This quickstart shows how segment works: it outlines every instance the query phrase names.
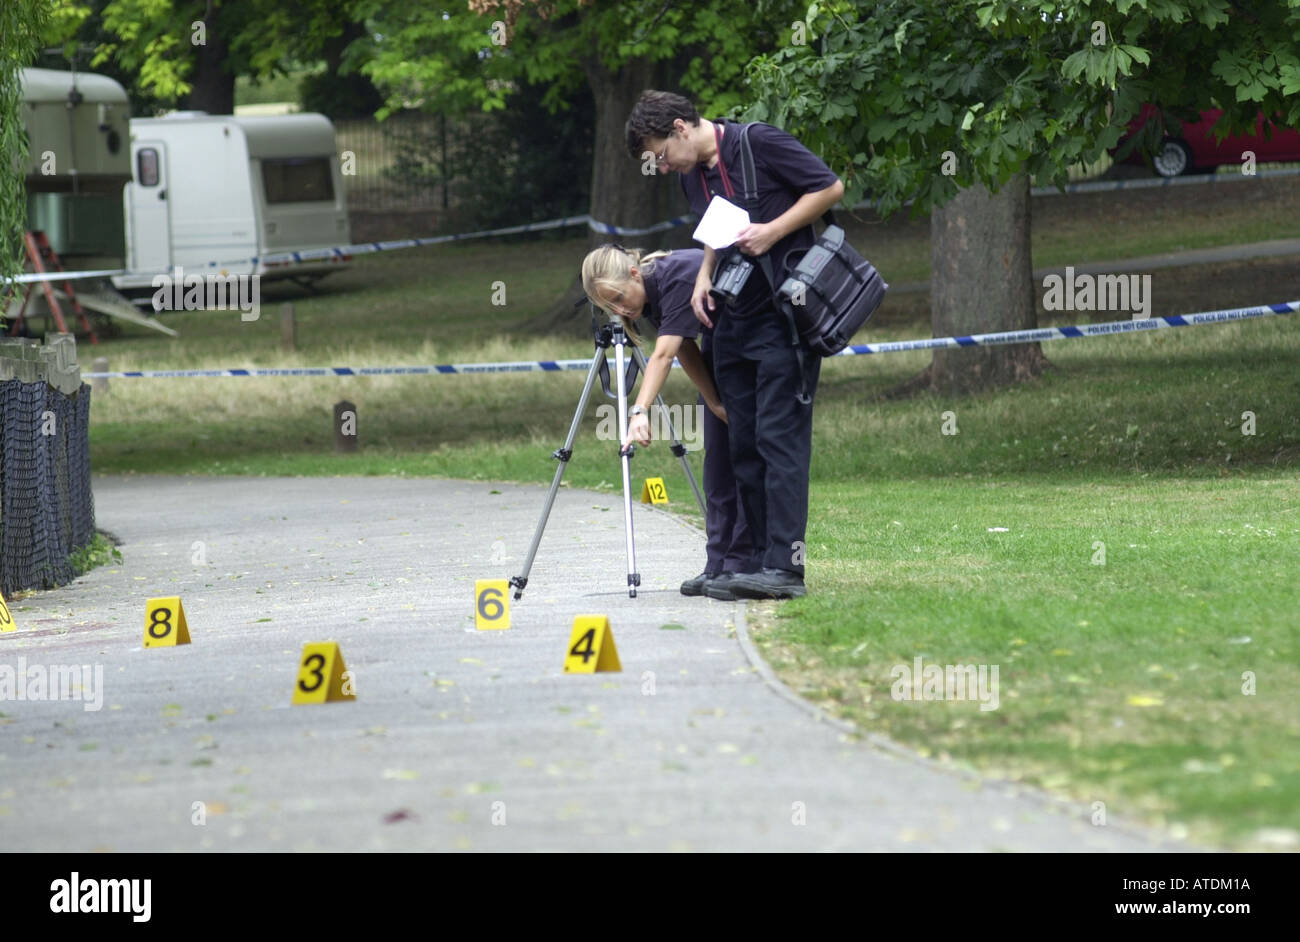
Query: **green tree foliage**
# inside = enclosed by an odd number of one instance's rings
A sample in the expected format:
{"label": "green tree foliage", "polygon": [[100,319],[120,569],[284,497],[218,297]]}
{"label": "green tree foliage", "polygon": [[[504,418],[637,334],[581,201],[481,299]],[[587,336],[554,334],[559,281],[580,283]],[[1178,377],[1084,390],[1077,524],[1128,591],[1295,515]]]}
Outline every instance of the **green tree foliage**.
{"label": "green tree foliage", "polygon": [[355,12],[367,21],[369,35],[350,46],[347,56],[386,95],[386,103],[376,114],[381,120],[395,112],[412,109],[447,115],[461,114],[478,109],[489,111],[503,108],[511,88],[499,46],[493,45],[490,19],[472,12],[463,0],[454,3],[416,4],[395,3],[390,0],[361,0]]}
{"label": "green tree foliage", "polygon": [[[1253,127],[1257,113],[1280,114],[1283,126],[1300,125],[1300,0],[969,0],[878,0],[872,3],[814,0],[802,16],[802,33],[778,51],[754,58],[746,72],[756,98],[745,117],[778,123],[817,149],[845,181],[849,201],[871,191],[887,215],[912,198],[917,215],[977,183],[995,190],[1018,171],[1062,183],[1071,164],[1093,161],[1114,144],[1145,101],[1161,103],[1172,120],[1194,118],[1198,109],[1216,107],[1226,112],[1215,132],[1221,135]],[[1165,130],[1156,122],[1148,125],[1142,143],[1150,148]],[[943,172],[946,153],[956,156],[955,173]]]}
{"label": "green tree foliage", "polygon": [[52,17],[52,6],[49,0],[5,0],[0,6],[0,171],[0,242],[0,276],[11,277],[23,269],[22,235],[26,227],[26,191],[21,168],[26,166],[28,142],[23,128],[21,70],[33,64],[41,48]]}
{"label": "green tree foliage", "polygon": [[93,68],[111,62],[138,77],[138,87],[145,93],[167,103],[176,103],[195,89],[191,79],[197,65],[199,41],[218,37],[225,43],[226,58],[222,66],[228,75],[262,78],[286,74],[287,63],[315,61],[331,38],[339,37],[347,24],[355,21],[356,0],[112,0],[102,8],[102,28],[110,38],[101,44],[91,64]]}
{"label": "green tree foliage", "polygon": [[674,86],[695,96],[702,107],[724,111],[744,102],[743,69],[754,53],[775,48],[785,33],[785,24],[803,5],[793,2],[722,0],[688,4],[667,0],[563,0],[521,3],[516,0],[473,0],[424,6],[371,0],[366,10],[379,37],[366,50],[366,72],[378,85],[390,91],[390,106],[440,108],[473,106],[487,110],[503,108],[513,83],[528,83],[546,88],[544,104],[553,111],[563,110],[574,90],[591,79],[593,72],[615,72],[635,60],[681,60],[680,79]]}

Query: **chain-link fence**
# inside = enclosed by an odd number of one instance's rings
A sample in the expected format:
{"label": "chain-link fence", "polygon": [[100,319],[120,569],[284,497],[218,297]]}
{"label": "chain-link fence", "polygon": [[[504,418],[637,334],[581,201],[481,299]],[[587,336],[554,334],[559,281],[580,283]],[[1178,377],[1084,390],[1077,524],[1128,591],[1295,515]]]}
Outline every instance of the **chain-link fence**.
{"label": "chain-link fence", "polygon": [[474,113],[451,118],[418,112],[398,113],[381,122],[370,119],[341,119],[334,122],[336,142],[343,169],[343,183],[355,241],[461,232],[576,214],[587,211],[591,160],[591,119],[585,112],[550,117],[538,102],[523,97],[511,108],[490,114]]}
{"label": "chain-link fence", "polygon": [[95,532],[89,453],[89,425],[90,387],[81,382],[73,337],[61,334],[42,347],[37,341],[10,339],[0,340],[0,589],[7,597],[17,591],[65,584],[75,578],[71,555],[91,542]]}
{"label": "chain-link fence", "polygon": [[[334,121],[337,148],[344,161],[344,184],[349,210],[375,212],[434,210],[446,208],[450,205],[449,182],[453,173],[452,156],[444,145],[446,119],[417,113],[394,115],[382,123],[369,118]],[[459,138],[458,129],[453,128],[452,136]]]}

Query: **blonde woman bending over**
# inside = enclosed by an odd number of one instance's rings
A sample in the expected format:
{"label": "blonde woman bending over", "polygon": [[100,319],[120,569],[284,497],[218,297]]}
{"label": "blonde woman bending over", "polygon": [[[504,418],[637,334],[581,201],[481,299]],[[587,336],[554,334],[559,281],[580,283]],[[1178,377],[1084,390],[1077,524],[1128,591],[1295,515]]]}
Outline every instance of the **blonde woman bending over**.
{"label": "blonde woman bending over", "polygon": [[705,455],[703,470],[706,505],[706,563],[703,573],[681,584],[682,594],[728,600],[736,599],[728,584],[736,573],[753,570],[754,552],[738,494],[729,451],[726,414],[713,379],[712,328],[704,328],[692,311],[691,298],[704,253],[698,249],[648,253],[607,243],[587,254],[582,267],[583,288],[591,302],[623,321],[630,340],[640,343],[636,322],[643,317],[654,326],[657,336],[634,407],[629,408],[628,439],[645,446],[651,442],[648,408],[656,401],[676,357],[701,394],[698,403],[706,407],[703,417]]}

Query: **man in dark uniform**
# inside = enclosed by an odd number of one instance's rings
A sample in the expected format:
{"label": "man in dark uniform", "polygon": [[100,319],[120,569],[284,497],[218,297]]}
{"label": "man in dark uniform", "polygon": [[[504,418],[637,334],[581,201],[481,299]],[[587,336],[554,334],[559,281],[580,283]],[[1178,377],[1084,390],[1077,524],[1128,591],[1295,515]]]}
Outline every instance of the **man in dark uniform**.
{"label": "man in dark uniform", "polygon": [[[726,411],[734,472],[755,548],[755,559],[729,586],[737,597],[786,598],[805,595],[804,563],[813,405],[798,401],[801,384],[809,399],[815,394],[821,359],[805,348],[802,377],[787,318],[774,304],[775,285],[769,284],[757,257],[767,255],[778,285],[801,251],[815,244],[812,223],[843,196],[843,184],[825,164],[790,135],[769,125],[753,124],[747,132],[756,170],[757,208],[749,207],[752,222],[740,231],[734,249],[754,259],[754,270],[737,300],[720,312],[709,294],[719,254],[706,246],[691,302],[697,318],[708,327],[717,318],[713,344],[715,377]],[[660,170],[677,171],[691,210],[702,217],[711,199],[718,195],[741,206],[744,189],[736,123],[703,120],[689,100],[672,92],[644,91],[625,125],[628,152],[639,161],[649,152]]]}

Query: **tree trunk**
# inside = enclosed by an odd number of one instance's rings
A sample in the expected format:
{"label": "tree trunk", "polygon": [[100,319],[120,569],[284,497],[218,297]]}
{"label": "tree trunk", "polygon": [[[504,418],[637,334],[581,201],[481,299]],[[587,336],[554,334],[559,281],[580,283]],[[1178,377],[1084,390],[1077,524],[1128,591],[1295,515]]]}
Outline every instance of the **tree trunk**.
{"label": "tree trunk", "polygon": [[[1027,174],[1017,174],[995,194],[977,184],[931,213],[931,316],[933,336],[942,337],[1035,328],[1037,309],[1032,271],[1029,182]],[[943,395],[963,395],[1036,377],[1050,366],[1037,343],[935,350],[929,368],[904,386],[908,392],[926,388]]]}
{"label": "tree trunk", "polygon": [[[633,160],[626,151],[624,132],[625,122],[642,90],[674,86],[672,61],[633,60],[616,72],[610,72],[597,61],[589,60],[583,64],[595,104],[595,113],[590,214],[593,219],[622,227],[643,228],[687,211],[676,175],[643,175],[641,161]],[[588,331],[589,307],[575,308],[575,303],[584,298],[578,274],[564,294],[527,326],[540,331]],[[617,242],[627,247],[650,249],[690,246],[690,227],[684,226],[643,236],[620,236],[587,229],[587,251],[607,242]]]}
{"label": "tree trunk", "polygon": [[235,76],[225,69],[225,62],[229,53],[228,45],[214,14],[205,19],[206,28],[204,44],[196,47],[197,59],[193,76],[193,87],[187,98],[186,108],[200,110],[216,115],[233,115],[235,91]]}
{"label": "tree trunk", "polygon": [[303,111],[322,113],[333,120],[371,117],[384,101],[368,77],[357,71],[344,71],[344,59],[348,48],[353,42],[366,36],[364,24],[352,21],[344,21],[339,34],[326,37],[319,53],[327,65],[322,73],[303,78],[300,90]]}

